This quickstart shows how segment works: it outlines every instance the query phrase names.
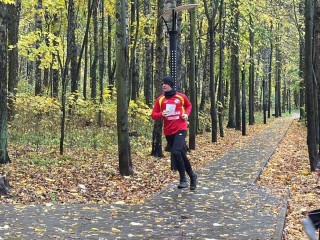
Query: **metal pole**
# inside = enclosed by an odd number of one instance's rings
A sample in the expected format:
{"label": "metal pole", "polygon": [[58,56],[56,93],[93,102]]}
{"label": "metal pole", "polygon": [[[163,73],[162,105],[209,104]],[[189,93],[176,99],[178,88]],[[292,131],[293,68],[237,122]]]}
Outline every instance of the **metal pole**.
{"label": "metal pole", "polygon": [[170,51],[170,60],[169,64],[170,68],[170,75],[173,77],[174,81],[174,88],[177,89],[177,38],[178,34],[176,28],[176,20],[177,14],[173,8],[172,13],[172,29],[173,30],[169,31]]}
{"label": "metal pole", "polygon": [[177,41],[178,37],[177,26],[177,12],[184,10],[191,9],[192,9],[198,6],[200,4],[189,4],[185,5],[179,6],[165,12],[161,15],[167,27],[168,28],[168,26],[165,21],[164,17],[171,15],[172,15],[172,29],[170,30],[168,29],[170,46],[170,57],[169,61],[170,73],[174,80],[174,87],[175,91],[180,89],[177,89],[178,84],[177,83]]}

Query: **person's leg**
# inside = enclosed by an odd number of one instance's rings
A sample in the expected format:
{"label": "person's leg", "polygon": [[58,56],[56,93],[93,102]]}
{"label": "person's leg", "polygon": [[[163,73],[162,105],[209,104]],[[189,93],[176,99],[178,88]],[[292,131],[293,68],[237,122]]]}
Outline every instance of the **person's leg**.
{"label": "person's leg", "polygon": [[182,148],[181,154],[185,167],[186,172],[187,172],[190,177],[192,176],[193,172],[190,162],[188,158],[185,150],[183,149]]}
{"label": "person's leg", "polygon": [[318,229],[320,225],[320,209],[316,209],[318,210],[314,210],[308,213],[308,217],[303,219],[301,221],[305,232],[309,238],[309,239],[314,240],[316,240],[316,229]]}
{"label": "person's leg", "polygon": [[320,209],[316,209],[318,210],[314,210],[308,213],[308,217],[311,219],[316,229],[318,229],[320,225]]}
{"label": "person's leg", "polygon": [[169,136],[165,136],[167,141],[167,145],[170,149],[171,166],[171,170],[176,171],[177,171],[177,164],[175,160],[173,155],[172,154],[172,147],[174,142],[175,136],[176,135],[167,135]]}
{"label": "person's leg", "polygon": [[183,157],[182,156],[182,150],[185,143],[185,140],[186,132],[182,132],[180,131],[175,134],[175,136],[174,141],[172,147],[171,154],[172,152],[172,157],[177,165],[177,169],[179,173],[180,177],[180,183],[178,186],[178,188],[184,188],[188,187],[186,179],[186,175],[185,172],[186,170]]}
{"label": "person's leg", "polygon": [[186,171],[188,174],[190,178],[190,189],[193,190],[196,188],[197,182],[197,174],[193,171],[189,160],[187,156],[185,148],[183,148],[182,152],[182,156],[184,163]]}
{"label": "person's leg", "polygon": [[[186,182],[185,171],[187,172],[190,178],[190,189],[193,190],[196,188],[197,182],[197,176],[193,171],[189,160],[186,153],[185,144],[185,140],[187,132],[188,131],[179,131],[175,136],[175,140],[173,146],[173,153],[174,157],[176,160],[180,177],[180,181]],[[183,185],[187,187],[185,183]]]}

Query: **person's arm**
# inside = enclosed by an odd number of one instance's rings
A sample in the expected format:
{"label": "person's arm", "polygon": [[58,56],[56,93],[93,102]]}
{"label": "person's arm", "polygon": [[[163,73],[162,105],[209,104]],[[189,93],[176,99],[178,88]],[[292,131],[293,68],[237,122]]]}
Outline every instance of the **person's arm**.
{"label": "person's arm", "polygon": [[160,98],[157,98],[154,104],[153,109],[151,115],[151,116],[153,120],[160,119],[162,118],[162,113],[160,108],[159,99]]}
{"label": "person's arm", "polygon": [[186,95],[183,95],[184,99],[184,104],[185,112],[186,113],[182,114],[182,118],[187,121],[192,109],[192,105],[190,101]]}

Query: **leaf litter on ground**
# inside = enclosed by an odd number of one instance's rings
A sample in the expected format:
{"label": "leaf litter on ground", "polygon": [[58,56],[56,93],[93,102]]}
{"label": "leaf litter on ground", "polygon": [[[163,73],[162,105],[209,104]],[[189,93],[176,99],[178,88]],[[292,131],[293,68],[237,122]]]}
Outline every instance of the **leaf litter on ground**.
{"label": "leaf litter on ground", "polygon": [[307,146],[306,141],[307,140],[306,127],[304,123],[294,120],[284,138],[265,168],[257,183],[271,190],[273,193],[283,197],[289,192],[288,203],[283,239],[288,240],[308,239],[303,230],[301,223],[302,218],[306,217],[308,211],[314,210],[319,208],[319,192],[320,194],[319,184],[316,180],[315,174],[310,171]]}
{"label": "leaf litter on ground", "polygon": [[[132,159],[134,170],[134,175],[127,177],[119,176],[117,151],[106,151],[90,149],[67,149],[62,157],[57,150],[45,148],[36,150],[26,146],[10,146],[9,151],[12,163],[0,166],[1,173],[5,175],[10,182],[11,192],[9,196],[0,196],[1,204],[81,204],[92,203],[109,204],[113,203],[124,204],[134,204],[141,203],[177,179],[177,173],[170,170],[170,162],[169,153],[164,152],[165,157],[157,158],[150,156],[150,149],[144,145],[141,149],[132,149]],[[308,211],[318,208],[317,201],[320,191],[314,175],[310,172],[306,142],[306,127],[298,121],[294,121],[286,135],[260,177],[259,184],[268,188],[274,193],[283,197],[289,188],[290,192],[286,223],[284,231],[284,239],[301,239],[305,238],[300,221]],[[219,138],[217,143],[212,143],[210,131],[196,136],[196,149],[189,152],[188,155],[195,170],[200,168],[209,161],[213,161],[231,149],[239,147],[247,141],[251,135],[255,134],[267,127],[264,123],[247,126],[247,136],[242,136],[241,131],[225,128],[225,137]]]}

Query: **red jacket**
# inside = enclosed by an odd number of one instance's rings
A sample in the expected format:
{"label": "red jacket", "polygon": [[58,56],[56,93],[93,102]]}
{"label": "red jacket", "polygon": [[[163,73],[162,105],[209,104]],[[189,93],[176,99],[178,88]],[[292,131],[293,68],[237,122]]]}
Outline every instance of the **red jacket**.
{"label": "red jacket", "polygon": [[[164,124],[164,135],[172,135],[181,130],[187,130],[187,121],[182,118],[182,114],[186,114],[189,116],[191,112],[192,108],[191,102],[189,100],[186,95],[178,92],[175,95],[169,98],[165,98],[164,94],[160,95],[156,100],[151,115],[152,119],[159,119],[163,118]],[[162,115],[162,111],[167,109],[171,112],[169,116],[164,117]]]}

